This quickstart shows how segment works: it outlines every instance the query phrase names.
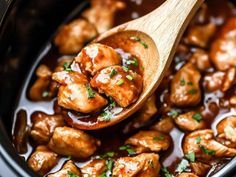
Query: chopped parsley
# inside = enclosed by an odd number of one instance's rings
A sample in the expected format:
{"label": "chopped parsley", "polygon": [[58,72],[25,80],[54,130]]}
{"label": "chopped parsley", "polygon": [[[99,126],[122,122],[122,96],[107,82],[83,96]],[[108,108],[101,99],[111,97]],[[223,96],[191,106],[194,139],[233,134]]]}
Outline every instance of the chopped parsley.
{"label": "chopped parsley", "polygon": [[180,82],[180,86],[185,86],[186,82],[184,79],[181,79]]}
{"label": "chopped parsley", "polygon": [[107,111],[103,111],[100,115],[102,117],[102,121],[110,121],[112,117],[112,113],[106,110]]}
{"label": "chopped parsley", "polygon": [[133,77],[131,75],[127,75],[126,78],[130,81],[134,80],[133,79]]}
{"label": "chopped parsley", "polygon": [[141,66],[141,69],[144,70],[144,66]]}
{"label": "chopped parsley", "polygon": [[195,162],[195,157],[196,159],[195,154],[194,152],[191,152],[185,155],[185,157],[191,162]]}
{"label": "chopped parsley", "polygon": [[201,137],[197,137],[196,139],[196,143],[199,144],[200,144],[201,141]]}
{"label": "chopped parsley", "polygon": [[128,70],[130,69],[124,66],[122,66],[122,69],[126,72],[130,71]]}
{"label": "chopped parsley", "polygon": [[127,151],[129,155],[135,155],[136,154],[133,148],[129,145],[126,145],[119,147],[119,150],[123,150],[121,151],[126,150]]}
{"label": "chopped parsley", "polygon": [[73,158],[70,156],[68,156],[68,160],[71,160]]}
{"label": "chopped parsley", "polygon": [[172,109],[171,111],[167,113],[167,115],[173,118],[176,118],[179,114],[176,110]]}
{"label": "chopped parsley", "polygon": [[161,135],[159,136],[157,136],[153,137],[153,140],[156,141],[161,141],[165,139],[165,137]]}
{"label": "chopped parsley", "polygon": [[86,84],[86,88],[89,100],[90,99],[95,97],[95,93],[91,87],[90,84]]}
{"label": "chopped parsley", "polygon": [[186,85],[193,86],[193,81],[192,83],[191,81],[187,83],[188,84]]}
{"label": "chopped parsley", "polygon": [[200,113],[196,113],[191,117],[198,122],[200,122],[202,119],[202,115]]}
{"label": "chopped parsley", "polygon": [[110,98],[109,96],[110,105],[113,109],[116,105],[116,103],[111,96]]}
{"label": "chopped parsley", "polygon": [[110,78],[117,74],[117,71],[115,69],[111,69],[113,70],[111,71],[109,77],[110,75]]}
{"label": "chopped parsley", "polygon": [[113,161],[111,160],[106,160],[106,164],[108,171],[110,171],[111,173],[113,165]]}
{"label": "chopped parsley", "polygon": [[71,63],[69,62],[65,62],[63,65],[63,67],[64,71],[71,72],[72,70],[70,66]]}
{"label": "chopped parsley", "polygon": [[49,96],[49,92],[48,91],[44,91],[43,90],[42,95],[43,98],[47,98]]}
{"label": "chopped parsley", "polygon": [[148,165],[150,168],[154,168],[154,164],[152,160],[148,160]]}
{"label": "chopped parsley", "polygon": [[165,177],[172,177],[173,176],[168,170],[166,167],[162,167],[164,168],[161,168],[161,170]]}
{"label": "chopped parsley", "polygon": [[71,171],[67,171],[67,174],[71,177],[80,177]]}
{"label": "chopped parsley", "polygon": [[114,157],[115,153],[116,152],[108,151],[110,152],[106,152],[105,154],[99,156],[98,159],[110,158]]}
{"label": "chopped parsley", "polygon": [[143,45],[146,50],[148,47],[148,45],[138,37],[137,36],[133,36],[129,38],[132,40],[138,42]]}
{"label": "chopped parsley", "polygon": [[182,160],[178,165],[175,171],[179,173],[181,173],[185,171],[186,171],[187,167],[189,166],[189,162],[185,159],[182,159]]}
{"label": "chopped parsley", "polygon": [[216,151],[214,150],[207,149],[205,146],[201,145],[199,145],[200,148],[205,154],[210,155],[215,155],[216,153]]}
{"label": "chopped parsley", "polygon": [[197,89],[193,89],[195,88],[192,89],[187,92],[192,95],[196,94],[197,93]]}
{"label": "chopped parsley", "polygon": [[123,78],[122,80],[121,78],[116,84],[119,86],[121,86],[124,82]]}
{"label": "chopped parsley", "polygon": [[131,59],[133,60],[128,60],[127,59],[126,64],[131,65],[131,64],[135,66],[138,66],[138,60],[135,58]]}
{"label": "chopped parsley", "polygon": [[104,172],[98,177],[107,177],[106,172]]}

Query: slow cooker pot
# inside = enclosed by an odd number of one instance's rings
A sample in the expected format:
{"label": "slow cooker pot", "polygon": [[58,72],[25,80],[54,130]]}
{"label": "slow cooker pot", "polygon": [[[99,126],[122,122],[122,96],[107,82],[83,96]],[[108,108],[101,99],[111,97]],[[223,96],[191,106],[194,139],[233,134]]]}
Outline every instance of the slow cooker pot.
{"label": "slow cooker pot", "polygon": [[[76,9],[77,12],[87,5],[86,1],[69,0],[71,1],[61,0],[49,0],[45,1],[33,0],[17,0],[13,1],[9,0],[0,0],[0,84],[0,140],[0,176],[5,177],[16,177],[20,176],[24,177],[33,176],[38,176],[30,170],[24,160],[20,158],[12,145],[11,140],[12,119],[13,117],[14,103],[21,87],[22,82],[33,63],[36,56],[43,45],[49,38],[68,14]],[[213,176],[218,177],[236,176],[236,158],[235,158],[216,174]]]}

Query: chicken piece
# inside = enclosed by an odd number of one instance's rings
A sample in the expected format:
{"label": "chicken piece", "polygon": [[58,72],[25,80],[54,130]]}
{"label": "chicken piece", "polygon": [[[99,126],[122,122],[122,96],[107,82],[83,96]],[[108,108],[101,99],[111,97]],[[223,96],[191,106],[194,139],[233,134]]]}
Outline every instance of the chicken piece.
{"label": "chicken piece", "polygon": [[38,146],[31,156],[29,157],[28,162],[27,162],[30,168],[34,171],[40,174],[40,175],[44,175],[45,174],[49,171],[57,164],[59,159],[57,154],[51,151],[45,146]]}
{"label": "chicken piece", "polygon": [[58,104],[63,107],[69,109],[84,113],[89,113],[98,111],[108,103],[106,99],[101,96],[95,91],[91,88],[87,79],[84,75],[76,72],[72,72],[63,71],[59,72],[53,73],[52,79],[60,83],[61,84],[59,88],[58,95]]}
{"label": "chicken piece", "polygon": [[[67,66],[69,66],[73,61],[74,57],[72,56],[63,56],[58,59],[56,69],[55,67],[54,72],[59,72],[65,70]],[[74,72],[75,70],[71,68]]]}
{"label": "chicken piece", "polygon": [[198,69],[201,71],[205,71],[211,67],[211,65],[208,53],[201,49],[197,49],[193,54],[190,60],[191,64],[192,62],[194,66],[195,65],[197,68]]}
{"label": "chicken piece", "polygon": [[29,91],[29,98],[34,101],[39,101],[44,100],[44,99],[49,97],[49,94],[47,90],[50,84],[52,72],[50,70],[46,65],[41,65],[37,68],[36,73],[37,78],[36,80],[32,86]]}
{"label": "chicken piece", "polygon": [[231,96],[229,101],[231,105],[236,106],[236,95],[233,95]]}
{"label": "chicken piece", "polygon": [[193,64],[189,63],[184,66],[175,74],[171,83],[171,91],[170,98],[171,102],[177,106],[183,107],[186,106],[194,106],[198,104],[201,100],[201,90],[199,86],[199,83],[201,76],[199,72],[194,66]]}
{"label": "chicken piece", "polygon": [[67,127],[57,127],[54,132],[53,135],[50,140],[48,145],[50,149],[57,153],[62,155],[71,156],[77,158],[87,158],[93,154],[97,149],[98,146],[102,143],[98,140],[80,130],[75,129]]}
{"label": "chicken piece", "polygon": [[216,30],[216,25],[212,23],[208,23],[210,24],[202,25],[194,25],[191,27],[190,28],[187,37],[187,42],[188,44],[197,46],[205,48],[207,45],[209,41],[214,34]]}
{"label": "chicken piece", "polygon": [[151,153],[144,153],[134,157],[124,157],[117,159],[117,160],[114,165],[113,172],[113,177],[157,177],[159,173],[160,170],[159,157],[157,154]]}
{"label": "chicken piece", "polygon": [[75,63],[76,61],[79,65],[83,73],[86,75],[90,74],[91,75],[95,75],[97,71],[98,71],[109,66],[116,65],[120,65],[121,63],[121,58],[116,51],[112,48],[106,45],[95,43],[93,44],[89,45],[82,49],[80,53],[79,53],[77,57],[75,57]]}
{"label": "chicken piece", "polygon": [[151,127],[152,130],[156,130],[163,133],[168,133],[166,134],[170,133],[170,131],[174,128],[174,124],[173,119],[169,117],[166,117],[162,119],[156,123]]}
{"label": "chicken piece", "polygon": [[192,162],[194,163],[190,163],[191,168],[196,175],[202,176],[206,176],[210,169],[211,169],[211,165],[206,164],[201,162]]}
{"label": "chicken piece", "polygon": [[65,54],[75,54],[79,52],[87,42],[93,39],[98,34],[96,29],[95,26],[86,20],[82,19],[76,19],[68,24],[61,27],[58,32],[54,40],[54,44],[59,48],[60,53]]}
{"label": "chicken piece", "polygon": [[194,152],[196,157],[197,158],[205,160],[210,160],[214,158],[231,157],[235,156],[236,154],[236,149],[229,148],[225,146],[214,140],[214,135],[212,130],[210,129],[203,129],[205,130],[201,130],[195,131],[187,135],[184,140],[183,147],[184,154],[187,154],[191,152]]}
{"label": "chicken piece", "polygon": [[133,115],[135,118],[129,122],[128,122],[126,126],[124,127],[123,132],[126,133],[130,132],[132,130],[137,129],[143,126],[145,126],[145,124],[149,122],[149,121],[152,117],[153,116],[157,113],[156,97],[155,95],[151,95],[153,96],[149,97],[145,104],[143,105],[141,109],[140,109]]}
{"label": "chicken piece", "polygon": [[101,174],[105,171],[106,171],[107,167],[106,166],[106,161],[103,159],[94,159],[88,163],[80,168],[83,174],[87,174],[92,177],[100,177]]}
{"label": "chicken piece", "polygon": [[232,68],[229,68],[226,73],[224,78],[224,82],[222,86],[221,90],[224,92],[228,90],[232,87],[232,85],[236,83],[236,70],[233,66]]}
{"label": "chicken piece", "polygon": [[143,81],[141,76],[131,70],[127,71],[127,72],[123,70],[121,66],[112,66],[106,68],[102,70],[94,76],[94,77],[90,82],[93,87],[98,89],[99,91],[100,92],[112,97],[121,107],[126,107],[130,105],[132,103],[136,102],[139,97],[140,93],[141,95]]}
{"label": "chicken piece", "polygon": [[91,8],[88,9],[83,12],[82,15],[85,18],[91,23],[95,26],[99,33],[102,33],[113,27],[114,23],[114,18],[116,11],[121,10],[125,8],[125,6],[124,2],[119,1],[115,0],[105,0],[107,1],[99,0],[92,0]]}
{"label": "chicken piece", "polygon": [[66,162],[60,170],[52,174],[50,174],[46,177],[66,177],[70,176],[70,177],[74,176],[72,177],[77,177],[81,176],[81,172],[80,171],[77,167],[73,162],[74,161],[70,160]]}
{"label": "chicken piece", "polygon": [[218,137],[217,135],[217,140],[223,144],[228,147],[236,148],[236,116],[232,116],[228,117],[219,122],[217,126],[217,131]]}
{"label": "chicken piece", "polygon": [[64,126],[64,120],[62,116],[63,115],[49,115],[45,113],[41,112],[37,112],[33,114],[32,114],[31,118],[32,126],[30,134],[34,141],[38,143],[39,144],[44,144],[48,142],[54,131],[56,127],[60,127]]}
{"label": "chicken piece", "polygon": [[152,151],[154,152],[158,152],[162,150],[166,150],[169,148],[171,141],[170,137],[167,135],[154,130],[150,130],[146,131],[140,131],[126,140],[125,143],[125,144],[129,144],[133,146],[134,148],[136,153],[148,152]]}
{"label": "chicken piece", "polygon": [[177,176],[178,177],[198,177],[198,176],[192,173],[182,173]]}
{"label": "chicken piece", "polygon": [[191,111],[183,114],[181,114],[174,119],[175,123],[177,124],[180,129],[188,131],[193,131],[206,128],[206,124],[204,120],[202,120],[202,115],[199,113],[193,112],[195,111]]}
{"label": "chicken piece", "polygon": [[220,32],[220,36],[214,41],[211,47],[210,53],[210,57],[218,70],[226,70],[228,69],[232,66],[236,67],[236,17],[235,17],[233,18],[232,18],[225,24]]}

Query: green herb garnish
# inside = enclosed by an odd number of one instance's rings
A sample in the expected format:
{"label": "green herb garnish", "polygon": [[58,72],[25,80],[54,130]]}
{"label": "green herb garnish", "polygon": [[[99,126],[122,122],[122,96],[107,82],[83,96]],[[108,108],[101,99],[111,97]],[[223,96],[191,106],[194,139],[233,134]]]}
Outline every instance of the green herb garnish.
{"label": "green herb garnish", "polygon": [[133,77],[131,75],[127,75],[126,78],[131,81],[133,80]]}
{"label": "green herb garnish", "polygon": [[184,79],[181,79],[180,82],[180,86],[185,86],[186,83]]}
{"label": "green herb garnish", "polygon": [[102,121],[110,121],[112,117],[112,113],[108,111],[104,111],[99,115],[102,117]]}
{"label": "green herb garnish", "polygon": [[161,168],[162,173],[166,176],[164,177],[172,177],[173,176],[168,170],[166,167],[162,167],[164,168]]}
{"label": "green herb garnish", "polygon": [[49,92],[48,91],[44,91],[43,90],[42,95],[43,98],[47,98],[49,96]]}
{"label": "green herb garnish", "polygon": [[144,46],[144,48],[148,48],[148,45],[138,37],[137,36],[134,36],[130,37],[130,39],[138,42]]}
{"label": "green herb garnish", "polygon": [[202,115],[200,113],[196,113],[191,117],[198,122],[200,122],[202,119]]}
{"label": "green herb garnish", "polygon": [[176,172],[181,173],[185,171],[186,171],[186,170],[189,165],[189,163],[186,159],[182,159],[182,160],[178,165],[176,169]]}
{"label": "green herb garnish", "polygon": [[129,65],[131,65],[131,64],[135,66],[138,66],[138,60],[135,58],[132,59],[134,60],[128,60],[125,62]]}
{"label": "green herb garnish", "polygon": [[63,65],[63,67],[64,71],[71,72],[72,70],[70,66],[71,63],[69,62],[65,62]]}
{"label": "green herb garnish", "polygon": [[122,66],[122,69],[126,72],[130,71],[128,70],[130,69],[124,66]]}
{"label": "green herb garnish", "polygon": [[150,168],[154,168],[154,164],[152,160],[148,160],[148,165]]}
{"label": "green herb garnish", "polygon": [[192,82],[188,82],[187,85],[192,86],[193,86],[193,83]]}
{"label": "green herb garnish", "polygon": [[197,137],[196,139],[196,143],[199,144],[200,144],[201,141],[201,137]]}
{"label": "green herb garnish", "polygon": [[144,70],[144,66],[141,66],[141,69]]}
{"label": "green herb garnish", "polygon": [[200,148],[205,154],[210,155],[215,155],[216,153],[216,151],[214,150],[207,149],[205,146],[201,145],[199,145]]}
{"label": "green herb garnish", "polygon": [[108,171],[112,172],[113,162],[112,160],[106,160],[106,164]]}
{"label": "green herb garnish", "polygon": [[106,172],[104,172],[98,177],[107,177]]}
{"label": "green herb garnish", "polygon": [[110,106],[114,108],[116,105],[116,103],[111,96],[110,98],[109,96]]}
{"label": "green herb garnish", "polygon": [[117,71],[115,69],[111,69],[113,70],[111,71],[109,77],[110,75],[110,78],[117,74]]}
{"label": "green herb garnish", "polygon": [[153,140],[156,141],[161,141],[165,139],[165,137],[161,135],[162,136],[157,136],[153,137]]}
{"label": "green herb garnish", "polygon": [[185,155],[185,157],[191,162],[195,162],[195,153],[193,152],[191,152]]}
{"label": "green herb garnish", "polygon": [[173,118],[176,118],[179,114],[176,110],[172,109],[171,111],[167,113],[167,115]]}
{"label": "green herb garnish", "polygon": [[80,177],[71,171],[67,171],[67,174],[71,177]]}
{"label": "green herb garnish", "polygon": [[122,80],[121,78],[116,84],[119,86],[121,86],[124,82],[123,78]]}
{"label": "green herb garnish", "polygon": [[86,88],[89,100],[90,99],[95,97],[95,93],[91,87],[90,84],[86,84]]}
{"label": "green herb garnish", "polygon": [[187,92],[192,95],[197,93],[197,89],[192,89]]}
{"label": "green herb garnish", "polygon": [[119,150],[126,150],[127,151],[129,155],[135,155],[136,154],[133,148],[129,145],[126,145],[119,147]]}

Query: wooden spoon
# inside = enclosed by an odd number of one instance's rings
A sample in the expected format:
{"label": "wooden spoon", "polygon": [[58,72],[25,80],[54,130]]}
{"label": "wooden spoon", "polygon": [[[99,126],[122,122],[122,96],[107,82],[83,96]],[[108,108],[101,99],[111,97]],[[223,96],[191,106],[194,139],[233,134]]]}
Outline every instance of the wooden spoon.
{"label": "wooden spoon", "polygon": [[[204,0],[166,0],[161,6],[150,13],[142,17],[116,27],[102,34],[94,41],[108,45],[114,48],[121,48],[130,53],[136,56],[141,60],[144,67],[143,80],[143,91],[139,98],[136,102],[109,121],[105,122],[86,122],[78,120],[73,126],[80,129],[84,129],[88,130],[104,128],[116,124],[125,119],[138,110],[155,91],[161,82],[172,60],[181,37],[188,24]],[[129,39],[133,37],[137,37],[149,47],[146,48],[139,42]]]}

